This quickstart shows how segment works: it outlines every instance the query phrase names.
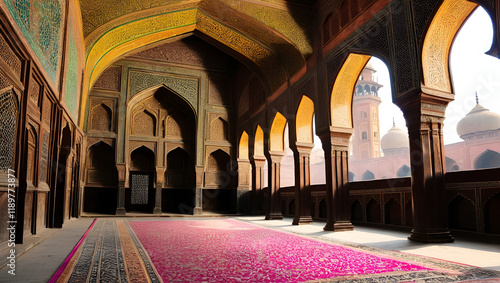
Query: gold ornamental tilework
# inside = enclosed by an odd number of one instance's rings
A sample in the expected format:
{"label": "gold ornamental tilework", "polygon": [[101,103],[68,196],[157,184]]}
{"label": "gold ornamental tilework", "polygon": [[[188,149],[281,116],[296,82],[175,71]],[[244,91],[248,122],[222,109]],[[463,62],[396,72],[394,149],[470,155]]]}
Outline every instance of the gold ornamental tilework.
{"label": "gold ornamental tilework", "polygon": [[[266,46],[271,47],[285,69],[290,77],[304,66],[306,61],[303,55],[297,46],[289,39],[281,35],[281,36],[274,30],[257,20],[245,15],[246,10],[236,9],[237,5],[231,6],[216,2],[204,2],[200,6],[200,10],[214,18],[219,22],[227,23],[227,26],[246,34],[251,38],[258,38],[258,41],[262,43]],[[258,7],[262,10],[264,10],[261,6],[254,6],[251,7],[254,9]],[[273,14],[271,16],[279,17],[281,15]]]}
{"label": "gold ornamental tilework", "polygon": [[82,17],[84,37],[87,37],[92,31],[105,24],[122,16],[132,13],[144,10],[156,8],[163,6],[176,4],[182,2],[182,0],[171,0],[167,1],[163,0],[149,0],[145,1],[137,0],[128,1],[118,0],[108,0],[104,1],[100,0],[80,0],[80,5]]}
{"label": "gold ornamental tilework", "polygon": [[197,24],[196,28],[205,34],[213,38],[217,39],[223,44],[243,55],[253,62],[259,67],[266,77],[270,86],[273,91],[279,88],[282,84],[286,82],[287,77],[278,59],[268,50],[256,42],[229,28],[215,21],[211,18],[201,12],[197,13]]}
{"label": "gold ornamental tilework", "polygon": [[84,42],[85,42],[86,53],[87,55],[92,45],[103,35],[117,27],[123,25],[142,19],[155,16],[178,11],[186,10],[192,8],[196,8],[199,1],[197,0],[192,0],[184,2],[178,4],[156,7],[158,8],[144,10],[124,15],[112,20],[112,21],[105,23],[92,31],[91,33],[85,36]]}
{"label": "gold ornamental tilework", "polygon": [[434,17],[428,30],[424,41],[422,53],[422,63],[424,79],[424,85],[427,87],[451,93],[451,87],[449,69],[449,55],[450,49],[456,34],[466,19],[477,6],[477,4],[464,0],[445,0]]}
{"label": "gold ornamental tilework", "polygon": [[312,34],[312,23],[306,17],[302,17],[299,15],[292,16],[289,11],[270,8],[264,8],[258,5],[246,2],[241,2],[239,11],[246,14],[268,26],[282,34],[295,44],[301,52],[305,58],[309,58],[313,53],[312,39],[307,36]]}
{"label": "gold ornamental tilework", "polygon": [[[104,54],[114,48],[121,44],[144,36],[153,33],[180,27],[191,25],[196,23],[196,9],[185,10],[158,15],[142,19],[117,27],[103,35],[91,46],[86,59],[87,68],[95,66],[101,59]],[[144,44],[150,43],[151,42],[144,41],[137,44],[136,48]],[[93,71],[91,69],[86,71]]]}
{"label": "gold ornamental tilework", "polygon": [[367,55],[354,54],[350,54],[338,74],[334,84],[331,96],[331,125],[337,127],[352,128],[352,100],[354,88],[358,80],[359,75],[371,56]]}

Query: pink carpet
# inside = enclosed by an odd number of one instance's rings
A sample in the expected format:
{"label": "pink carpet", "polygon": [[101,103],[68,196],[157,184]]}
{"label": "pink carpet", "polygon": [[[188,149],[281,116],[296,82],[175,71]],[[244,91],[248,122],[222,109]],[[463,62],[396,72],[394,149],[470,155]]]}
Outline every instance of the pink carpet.
{"label": "pink carpet", "polygon": [[388,272],[428,270],[427,268],[386,256],[379,256],[337,245],[322,242],[233,220],[193,220],[189,221],[129,221],[130,225],[145,248],[164,282],[298,282],[330,278],[341,276],[384,273]]}

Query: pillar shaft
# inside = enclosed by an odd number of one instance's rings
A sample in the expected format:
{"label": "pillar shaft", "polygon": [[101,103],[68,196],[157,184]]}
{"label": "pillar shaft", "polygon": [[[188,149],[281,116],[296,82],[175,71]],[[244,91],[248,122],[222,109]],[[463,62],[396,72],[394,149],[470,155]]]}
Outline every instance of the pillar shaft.
{"label": "pillar shaft", "polygon": [[249,159],[238,159],[238,176],[237,199],[237,209],[238,213],[250,213],[251,211],[251,165]]}
{"label": "pillar shaft", "polygon": [[124,164],[117,164],[118,180],[117,202],[117,208],[115,214],[118,215],[126,215],[125,202],[125,191],[126,169],[126,165]]}
{"label": "pillar shaft", "polygon": [[270,151],[268,158],[268,185],[269,193],[267,203],[268,201],[268,210],[265,217],[266,220],[283,219],[283,216],[281,212],[281,207],[279,191],[280,185],[280,171],[281,161],[284,156],[284,152],[276,152]]}
{"label": "pillar shaft", "polygon": [[325,156],[326,184],[328,216],[327,217],[327,223],[323,230],[328,231],[348,231],[353,230],[353,226],[350,221],[349,191],[347,185],[349,181],[348,156],[349,139],[352,133],[352,129],[344,128],[332,128],[330,133],[325,134],[321,136],[322,143]]}
{"label": "pillar shaft", "polygon": [[304,143],[299,143],[297,142],[294,150],[295,172],[295,196],[296,214],[292,223],[293,225],[310,224],[313,222],[311,215],[311,207],[310,172],[310,155],[314,144]]}
{"label": "pillar shaft", "polygon": [[165,168],[161,167],[156,167],[156,175],[155,196],[155,205],[153,210],[153,214],[161,214],[162,212],[162,192],[163,184],[165,173]]}
{"label": "pillar shaft", "polygon": [[263,208],[263,199],[262,190],[264,186],[264,168],[266,160],[264,156],[254,156],[251,163],[252,167],[252,215],[260,215],[264,213]]}
{"label": "pillar shaft", "polygon": [[443,151],[444,147],[442,130],[445,110],[449,99],[429,95],[422,93],[418,98],[402,106],[407,123],[409,133],[410,145],[412,176],[411,180],[413,213],[413,228],[409,239],[422,242],[452,242],[454,237],[449,233],[445,194],[445,159]]}
{"label": "pillar shaft", "polygon": [[196,166],[196,182],[195,195],[194,204],[193,215],[200,215],[203,213],[202,210],[202,191],[203,185],[204,167],[202,166]]}

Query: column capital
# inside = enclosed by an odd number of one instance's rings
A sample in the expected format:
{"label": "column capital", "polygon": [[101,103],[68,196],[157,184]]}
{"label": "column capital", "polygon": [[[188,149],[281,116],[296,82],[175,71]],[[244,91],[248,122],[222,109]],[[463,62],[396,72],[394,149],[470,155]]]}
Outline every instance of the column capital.
{"label": "column capital", "polygon": [[326,132],[319,136],[321,140],[323,149],[329,152],[333,149],[334,150],[348,150],[350,138],[354,129],[350,128],[330,127],[330,132]]}
{"label": "column capital", "polygon": [[314,143],[308,143],[300,142],[296,142],[295,145],[295,147],[297,151],[299,154],[303,154],[310,155],[311,152],[314,147]]}
{"label": "column capital", "polygon": [[438,122],[441,122],[444,117],[447,105],[454,99],[454,94],[441,92],[422,87],[421,92],[412,92],[401,95],[395,99],[395,104],[399,106],[404,114],[407,121],[407,124],[413,122],[426,122],[430,120]]}
{"label": "column capital", "polygon": [[251,157],[251,162],[255,163],[256,167],[258,165],[256,164],[262,162],[262,166],[264,164],[266,160],[267,160],[265,156],[257,155],[255,155]]}
{"label": "column capital", "polygon": [[285,152],[283,151],[269,151],[268,154],[268,158],[269,158],[271,162],[278,163],[280,163],[282,159],[285,155]]}

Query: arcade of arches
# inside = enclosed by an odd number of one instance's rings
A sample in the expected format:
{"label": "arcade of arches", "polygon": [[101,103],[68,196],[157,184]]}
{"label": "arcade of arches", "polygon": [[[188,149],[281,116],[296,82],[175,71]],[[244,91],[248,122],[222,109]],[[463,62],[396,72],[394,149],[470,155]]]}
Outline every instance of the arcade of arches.
{"label": "arcade of arches", "polygon": [[[318,219],[326,220],[325,231],[352,231],[353,224],[363,222],[412,228],[410,239],[425,242],[451,242],[453,230],[464,230],[479,234],[500,234],[499,207],[500,196],[499,169],[484,169],[498,158],[494,152],[485,154],[477,171],[452,172],[454,160],[445,157],[442,132],[445,109],[454,96],[449,66],[449,52],[455,36],[469,15],[480,5],[488,12],[493,22],[494,38],[489,55],[499,57],[500,1],[432,0],[427,1],[387,0],[312,1],[258,0],[129,1],[63,0],[1,0],[0,5],[0,207],[7,207],[9,190],[8,172],[16,171],[16,242],[47,228],[62,227],[69,219],[86,215],[126,215],[131,213],[200,215],[208,212],[224,214],[255,214],[267,219],[282,219],[284,214],[293,216],[293,224],[307,224]],[[387,63],[391,76],[393,101],[403,112],[407,123],[411,161],[395,179],[351,182],[348,168],[349,140],[353,132],[352,105],[356,82],[372,55]],[[320,137],[325,159],[325,184],[311,186],[310,156],[314,141],[313,131]],[[284,134],[287,125],[290,148],[293,152],[295,187],[280,188],[280,163],[284,156]],[[4,208],[0,213],[1,227],[7,223],[8,211]],[[8,239],[7,229],[0,229],[0,243]],[[364,180],[372,179],[373,172],[366,170]]]}

